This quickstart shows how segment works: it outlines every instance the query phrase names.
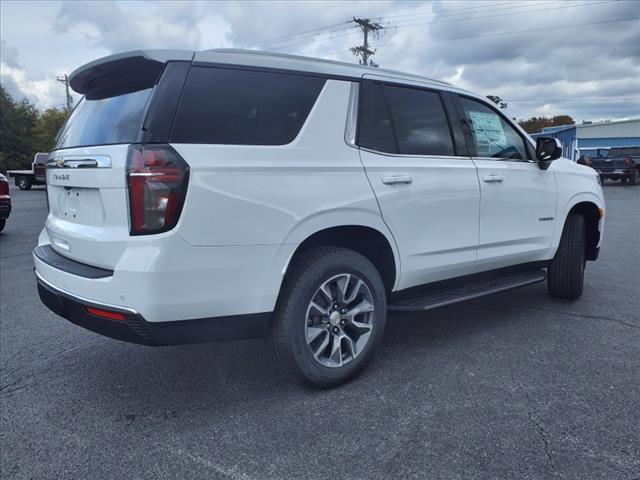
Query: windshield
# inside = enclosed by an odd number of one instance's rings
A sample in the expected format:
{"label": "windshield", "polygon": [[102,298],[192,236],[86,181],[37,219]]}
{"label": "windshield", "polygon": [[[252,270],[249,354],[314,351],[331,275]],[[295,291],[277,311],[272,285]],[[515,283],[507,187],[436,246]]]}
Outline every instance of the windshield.
{"label": "windshield", "polygon": [[623,157],[636,156],[640,156],[640,147],[627,147],[623,148],[611,148],[608,153],[607,157]]}
{"label": "windshield", "polygon": [[149,88],[111,97],[94,99],[89,95],[81,100],[64,126],[58,138],[55,149],[83,146],[129,143],[136,141],[140,132],[144,114],[152,89]]}

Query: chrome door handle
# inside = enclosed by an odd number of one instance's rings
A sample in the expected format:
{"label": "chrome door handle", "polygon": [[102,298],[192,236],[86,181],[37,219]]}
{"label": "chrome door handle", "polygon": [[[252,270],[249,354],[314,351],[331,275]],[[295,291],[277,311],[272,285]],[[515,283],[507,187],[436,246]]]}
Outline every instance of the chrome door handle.
{"label": "chrome door handle", "polygon": [[483,181],[487,183],[500,183],[504,181],[504,176],[498,175],[486,175],[483,177]]}
{"label": "chrome door handle", "polygon": [[383,184],[387,185],[402,184],[408,184],[412,183],[412,179],[410,176],[406,175],[395,175],[397,176],[393,176],[383,177],[382,180]]}

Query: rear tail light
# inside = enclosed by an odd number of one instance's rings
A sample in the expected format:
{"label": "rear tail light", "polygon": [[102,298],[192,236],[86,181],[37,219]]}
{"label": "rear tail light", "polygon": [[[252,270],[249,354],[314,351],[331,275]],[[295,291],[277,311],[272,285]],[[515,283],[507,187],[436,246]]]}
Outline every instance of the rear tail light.
{"label": "rear tail light", "polygon": [[129,149],[127,168],[127,173],[131,222],[131,227],[130,231],[132,235],[154,234],[170,230],[177,224],[185,199],[187,188],[189,172],[189,166],[170,145],[132,145]]}
{"label": "rear tail light", "polygon": [[0,195],[9,195],[9,184],[5,177],[1,178],[0,179]]}
{"label": "rear tail light", "polygon": [[631,166],[632,164],[632,159],[629,157],[628,157],[624,159],[624,162],[626,166]]}

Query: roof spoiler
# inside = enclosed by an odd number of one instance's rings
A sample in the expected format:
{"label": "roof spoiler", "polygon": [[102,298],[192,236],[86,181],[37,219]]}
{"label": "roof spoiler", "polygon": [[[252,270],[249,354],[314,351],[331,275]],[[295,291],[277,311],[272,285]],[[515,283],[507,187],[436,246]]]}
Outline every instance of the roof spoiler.
{"label": "roof spoiler", "polygon": [[81,94],[85,94],[98,90],[103,90],[115,84],[128,84],[129,88],[145,88],[145,84],[152,86],[164,68],[165,64],[170,61],[191,61],[194,55],[194,51],[180,50],[137,50],[117,54],[105,57],[86,64],[73,71],[69,78],[69,84],[74,91]]}

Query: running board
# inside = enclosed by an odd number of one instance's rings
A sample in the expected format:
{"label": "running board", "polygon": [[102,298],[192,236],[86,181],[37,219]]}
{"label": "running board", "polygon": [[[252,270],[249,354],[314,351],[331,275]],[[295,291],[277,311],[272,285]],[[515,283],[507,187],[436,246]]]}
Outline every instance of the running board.
{"label": "running board", "polygon": [[463,285],[447,289],[437,288],[394,302],[388,306],[388,311],[422,311],[477,298],[544,281],[546,277],[546,270],[535,270],[526,272],[512,273],[488,280],[472,280]]}

